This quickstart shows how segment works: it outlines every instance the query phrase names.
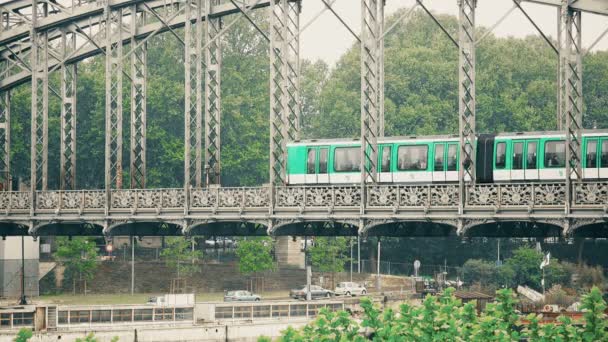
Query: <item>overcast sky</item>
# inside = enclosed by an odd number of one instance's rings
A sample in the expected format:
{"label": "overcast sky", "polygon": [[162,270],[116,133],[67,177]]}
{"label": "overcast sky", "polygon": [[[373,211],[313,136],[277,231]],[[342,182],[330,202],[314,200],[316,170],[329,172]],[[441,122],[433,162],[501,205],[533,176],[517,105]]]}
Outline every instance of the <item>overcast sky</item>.
{"label": "overcast sky", "polygon": [[[336,62],[339,58],[354,42],[354,38],[330,11],[326,10],[319,18],[303,31],[301,38],[301,57],[308,59],[321,59],[332,65]],[[476,13],[477,26],[490,27],[512,8],[513,4],[512,0],[479,0]],[[532,25],[519,10],[514,10],[493,32],[498,36],[504,37],[509,36],[522,37],[532,34],[538,34]],[[553,7],[527,3],[521,5],[535,21],[540,28],[549,36],[556,37],[557,27],[557,9]],[[593,43],[601,33],[608,29],[608,17],[584,13],[582,17],[583,37],[583,46],[587,47]],[[346,21],[358,35],[360,31],[360,0],[336,0],[333,6],[338,14]],[[434,13],[457,15],[458,11],[457,0],[425,0],[425,5]],[[308,0],[302,2],[301,28],[307,23],[326,6],[320,0]],[[410,7],[415,4],[416,0],[386,0],[386,13],[387,17],[400,8]],[[608,50],[608,34],[596,46],[595,50]]]}

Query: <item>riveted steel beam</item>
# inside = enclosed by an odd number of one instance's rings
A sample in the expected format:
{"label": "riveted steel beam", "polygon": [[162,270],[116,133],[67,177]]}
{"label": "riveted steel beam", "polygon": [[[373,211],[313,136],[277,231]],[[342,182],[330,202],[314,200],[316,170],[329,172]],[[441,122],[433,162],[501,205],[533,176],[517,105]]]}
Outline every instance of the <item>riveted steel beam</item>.
{"label": "riveted steel beam", "polygon": [[476,109],[475,86],[475,16],[476,0],[459,0],[459,115],[460,166],[459,171],[459,177],[460,193],[462,197],[461,204],[465,203],[465,182],[468,178],[473,184],[475,181],[476,151],[475,144],[476,134],[475,123]]}
{"label": "riveted steel beam", "polygon": [[220,180],[221,170],[220,158],[221,146],[221,138],[220,134],[221,130],[221,67],[222,61],[221,44],[221,40],[218,36],[220,32],[222,24],[222,19],[218,17],[214,18],[209,16],[211,11],[212,5],[217,5],[217,0],[207,0],[205,12],[206,16],[204,26],[206,45],[204,50],[205,58],[205,143],[205,184],[221,184]]}
{"label": "riveted steel beam", "polygon": [[0,93],[0,184],[2,184],[2,190],[6,191],[11,190],[10,156],[10,92],[6,92]]}
{"label": "riveted steel beam", "polygon": [[123,29],[123,9],[111,10],[108,5],[106,8],[105,35],[106,55],[105,75],[106,97],[105,109],[106,113],[106,119],[105,179],[106,189],[116,188],[119,189],[123,187],[122,171],[123,127],[122,85],[123,81],[122,77],[123,69],[122,63],[123,51],[122,41]]}
{"label": "riveted steel beam", "polygon": [[203,97],[202,42],[203,26],[202,22],[203,8],[203,4],[202,0],[188,0],[186,4],[185,39],[185,148],[184,184],[186,188],[193,186],[199,188],[202,184],[202,113]]}
{"label": "riveted steel beam", "polygon": [[376,183],[377,179],[377,138],[379,134],[379,75],[379,52],[378,43],[382,33],[379,29],[379,8],[380,4],[377,2],[383,0],[361,0],[361,78],[361,156],[360,160],[362,193],[364,193],[364,187],[366,182]]}
{"label": "riveted steel beam", "polygon": [[[64,62],[61,66],[61,142],[60,169],[60,190],[75,190],[76,166],[76,109],[77,89],[76,85],[77,79],[77,64],[67,64]],[[62,32],[61,51],[62,55],[66,56],[76,48],[76,34],[65,31]]]}
{"label": "riveted steel beam", "polygon": [[384,99],[385,93],[384,76],[384,45],[385,27],[384,9],[386,0],[379,0],[378,3],[378,74],[378,133],[379,137],[384,137],[385,133],[385,114]]}
{"label": "riveted steel beam", "polygon": [[147,71],[146,63],[147,51],[147,43],[139,44],[135,36],[137,27],[144,24],[145,20],[145,12],[137,13],[137,8],[135,5],[131,7],[131,47],[134,51],[130,55],[131,101],[130,153],[130,187],[142,189],[145,188],[146,180],[146,119],[147,115],[146,104],[146,93]]}

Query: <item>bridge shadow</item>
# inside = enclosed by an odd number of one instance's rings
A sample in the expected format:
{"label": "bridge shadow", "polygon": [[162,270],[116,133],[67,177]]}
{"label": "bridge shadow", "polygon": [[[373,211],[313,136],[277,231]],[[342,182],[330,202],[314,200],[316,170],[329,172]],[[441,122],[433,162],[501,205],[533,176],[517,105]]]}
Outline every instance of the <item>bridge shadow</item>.
{"label": "bridge shadow", "polygon": [[456,237],[457,228],[449,224],[420,221],[403,221],[401,222],[392,222],[375,225],[366,229],[367,236],[405,237]]}
{"label": "bridge shadow", "polygon": [[193,236],[267,236],[267,226],[263,224],[252,222],[211,222],[209,223],[203,223],[192,225],[185,233],[186,235]]}
{"label": "bridge shadow", "polygon": [[38,236],[103,236],[103,226],[97,224],[85,222],[61,222],[59,223],[53,223],[43,224],[34,228],[31,235]]}
{"label": "bridge shadow", "polygon": [[500,222],[491,222],[475,225],[465,230],[463,235],[466,237],[479,237],[500,238],[504,237],[523,238],[535,238],[558,237],[562,237],[563,228],[557,225],[544,222],[520,221],[502,221]]}
{"label": "bridge shadow", "polygon": [[273,236],[358,236],[358,227],[352,224],[346,223],[326,221],[315,221],[313,222],[297,222],[280,225],[273,230]]}
{"label": "bridge shadow", "polygon": [[582,226],[573,230],[572,236],[576,238],[608,238],[608,222],[603,222],[601,223],[597,223],[585,225]]}
{"label": "bridge shadow", "polygon": [[107,234],[110,236],[182,236],[182,226],[172,223],[156,221],[151,221],[149,222],[129,222],[117,224],[109,227]]}
{"label": "bridge shadow", "polygon": [[28,226],[10,222],[1,222],[0,225],[0,236],[4,237],[9,236],[25,236],[29,235]]}

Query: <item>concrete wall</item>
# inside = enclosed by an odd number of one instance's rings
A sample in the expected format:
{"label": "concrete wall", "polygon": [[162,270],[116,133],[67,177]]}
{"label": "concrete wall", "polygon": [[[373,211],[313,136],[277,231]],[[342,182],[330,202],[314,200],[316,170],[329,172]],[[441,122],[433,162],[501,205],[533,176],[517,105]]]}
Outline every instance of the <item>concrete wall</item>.
{"label": "concrete wall", "polygon": [[[19,297],[21,293],[21,237],[6,237],[6,240],[0,240],[0,296],[5,297]],[[39,292],[38,280],[39,268],[39,241],[34,241],[32,237],[25,237],[24,241],[25,263],[25,290],[26,296],[38,296]]]}
{"label": "concrete wall", "polygon": [[292,266],[304,269],[305,265],[305,256],[301,249],[301,245],[299,237],[294,240],[291,236],[281,236],[276,238],[276,243],[275,252],[276,258],[280,266]]}

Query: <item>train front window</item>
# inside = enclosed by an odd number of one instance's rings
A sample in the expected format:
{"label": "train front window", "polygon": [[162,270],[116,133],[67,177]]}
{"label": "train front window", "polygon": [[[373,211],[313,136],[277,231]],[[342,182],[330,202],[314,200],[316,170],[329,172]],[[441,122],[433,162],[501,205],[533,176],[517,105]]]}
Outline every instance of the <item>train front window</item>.
{"label": "train front window", "polygon": [[434,159],[434,171],[444,171],[444,145],[442,144],[437,144],[436,146],[435,144]]}
{"label": "train front window", "polygon": [[608,167],[608,140],[604,140],[602,141],[601,150],[601,167]]}
{"label": "train front window", "polygon": [[337,172],[356,172],[360,171],[360,152],[361,152],[359,147],[340,147],[335,149],[334,154],[334,170]]}
{"label": "train front window", "polygon": [[537,169],[537,142],[528,142],[527,145],[526,169]]}
{"label": "train front window", "polygon": [[383,147],[382,148],[382,157],[381,168],[381,172],[390,172],[391,151],[391,147],[389,146],[385,146]]}
{"label": "train front window", "polygon": [[311,149],[313,148],[309,149],[308,148],[307,161],[307,174],[315,174],[316,172],[315,167],[316,149]]}
{"label": "train front window", "polygon": [[505,169],[506,165],[506,143],[504,142],[498,142],[496,146],[496,155],[495,168],[498,169]]}
{"label": "train front window", "polygon": [[547,168],[561,168],[565,167],[565,141],[549,141],[545,143],[545,150],[544,163]]}
{"label": "train front window", "polygon": [[597,166],[597,141],[595,140],[588,140],[586,146],[586,167],[589,168],[596,168]]}
{"label": "train front window", "polygon": [[448,146],[447,161],[447,171],[456,171],[457,169],[457,163],[458,145],[456,144],[449,144]]}
{"label": "train front window", "polygon": [[520,170],[523,169],[523,142],[515,142],[513,145],[513,164],[512,169],[516,170]]}
{"label": "train front window", "polygon": [[319,173],[322,174],[327,174],[328,172],[328,148],[321,148],[319,151]]}
{"label": "train front window", "polygon": [[427,169],[428,151],[428,146],[424,145],[411,145],[407,146],[400,146],[398,149],[398,170],[403,171],[421,171]]}

